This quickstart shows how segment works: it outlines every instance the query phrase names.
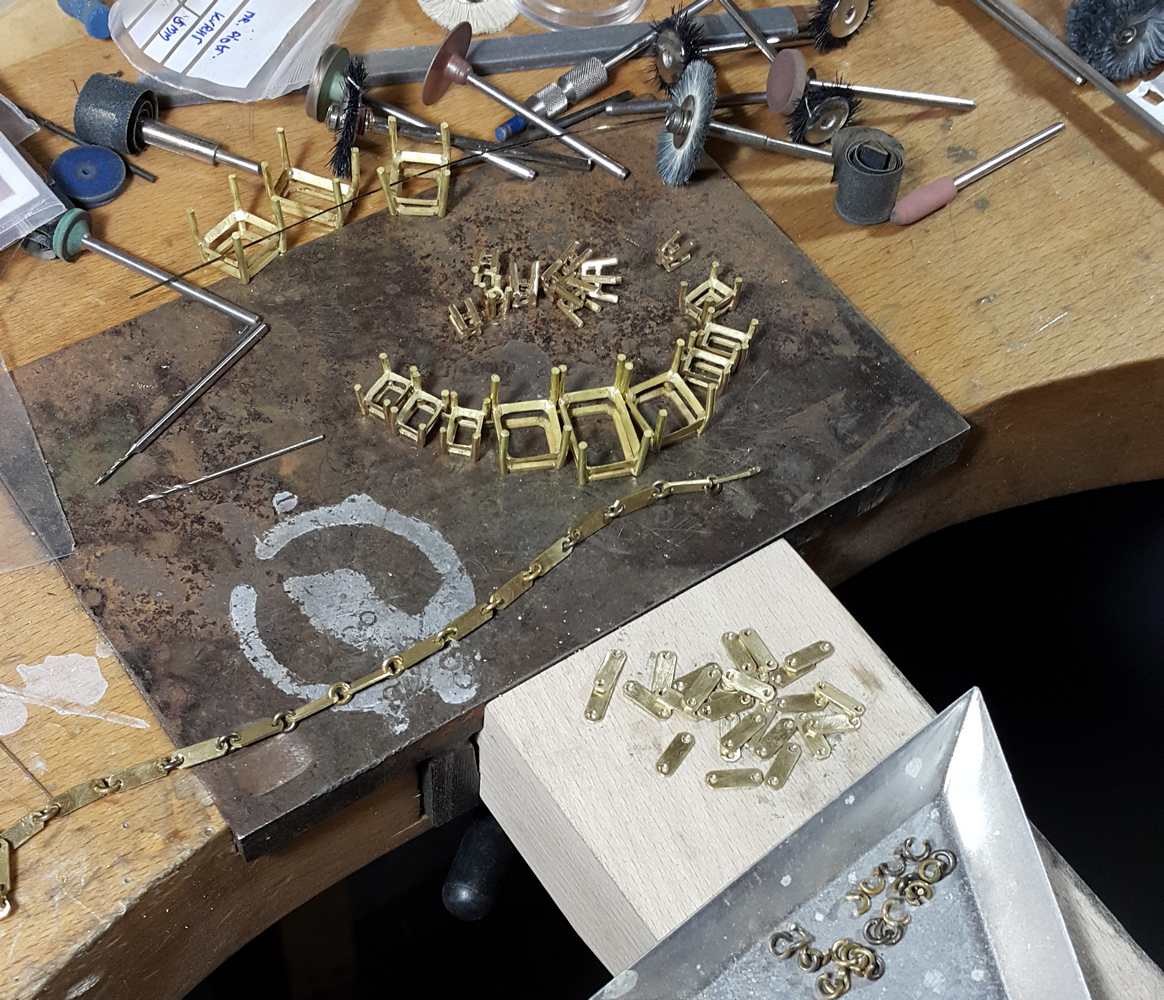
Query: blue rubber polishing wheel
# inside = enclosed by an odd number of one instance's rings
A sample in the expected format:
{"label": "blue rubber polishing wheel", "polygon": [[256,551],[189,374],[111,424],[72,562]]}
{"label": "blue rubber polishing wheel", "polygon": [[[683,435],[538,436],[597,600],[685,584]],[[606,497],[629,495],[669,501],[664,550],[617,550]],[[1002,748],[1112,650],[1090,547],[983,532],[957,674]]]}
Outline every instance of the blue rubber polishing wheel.
{"label": "blue rubber polishing wheel", "polygon": [[90,209],[109,204],[120,194],[126,183],[127,170],[120,155],[102,147],[77,147],[67,151],[54,159],[50,172],[52,180],[72,201],[82,208]]}

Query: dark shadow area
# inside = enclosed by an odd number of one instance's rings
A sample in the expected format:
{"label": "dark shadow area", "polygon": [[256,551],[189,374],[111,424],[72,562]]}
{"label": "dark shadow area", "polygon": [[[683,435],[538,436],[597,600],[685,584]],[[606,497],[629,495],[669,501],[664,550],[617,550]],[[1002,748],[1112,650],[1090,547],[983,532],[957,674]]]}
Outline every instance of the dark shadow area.
{"label": "dark shadow area", "polygon": [[[576,934],[520,856],[515,856],[500,888],[494,910],[478,922],[463,922],[451,916],[443,907],[442,886],[470,817],[465,817],[423,834],[346,879],[355,960],[350,968],[336,967],[328,941],[344,918],[319,910],[317,897],[250,942],[186,996],[186,1000],[227,1000],[268,992],[292,1000],[336,1000],[416,996],[437,997],[505,997],[509,1000],[586,1000],[611,978],[606,970]],[[318,928],[319,957],[309,957],[311,926]],[[297,971],[288,982],[288,968]]]}
{"label": "dark shadow area", "polygon": [[1164,868],[1159,863],[1163,751],[1154,709],[1164,695],[1164,481],[1153,481],[1061,497],[995,514],[930,535],[883,560],[835,589],[837,596],[935,709],[941,709],[975,684],[983,693],[1028,816],[1157,963],[1164,963],[1164,917],[1155,902],[1164,892]]}

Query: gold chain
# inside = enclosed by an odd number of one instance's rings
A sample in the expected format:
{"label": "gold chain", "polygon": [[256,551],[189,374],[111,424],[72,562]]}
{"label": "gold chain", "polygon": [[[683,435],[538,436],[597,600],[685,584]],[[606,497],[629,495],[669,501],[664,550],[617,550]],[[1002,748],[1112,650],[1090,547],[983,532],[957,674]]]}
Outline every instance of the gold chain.
{"label": "gold chain", "polygon": [[463,639],[518,599],[540,578],[569,556],[576,545],[611,523],[616,518],[644,508],[675,493],[702,491],[717,494],[722,483],[752,476],[760,471],[756,466],[733,474],[680,481],[659,481],[596,510],[574,523],[569,530],[510,580],[494,590],[487,601],[475,606],[434,634],[403,651],[385,658],[376,670],[351,682],[341,680],[329,685],[326,694],[289,712],[281,711],[270,717],[122,770],[87,781],[51,798],[45,807],[28,814],[0,833],[0,920],[12,912],[12,855],[50,822],[108,796],[160,780],[175,771],[189,769],[277,735],[290,732],[303,721],[333,706],[347,704],[359,692],[395,677],[443,649],[451,641]]}

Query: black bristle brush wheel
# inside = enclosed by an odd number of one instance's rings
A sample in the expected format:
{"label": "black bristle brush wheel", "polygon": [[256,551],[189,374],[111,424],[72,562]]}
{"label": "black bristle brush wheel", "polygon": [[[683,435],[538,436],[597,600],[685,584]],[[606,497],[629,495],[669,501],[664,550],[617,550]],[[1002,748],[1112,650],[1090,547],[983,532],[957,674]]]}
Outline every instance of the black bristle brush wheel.
{"label": "black bristle brush wheel", "polygon": [[1106,77],[1114,81],[1121,81],[1145,74],[1150,67],[1164,60],[1164,4],[1159,0],[1074,0],[1068,11],[1065,28],[1067,44],[1080,56]]}
{"label": "black bristle brush wheel", "polygon": [[806,31],[818,51],[825,52],[843,47],[849,43],[872,12],[873,4],[872,0],[820,0]]}
{"label": "black bristle brush wheel", "polygon": [[700,57],[703,43],[703,29],[701,24],[687,9],[677,12],[672,8],[672,14],[651,25],[656,34],[653,67],[654,84],[669,97],[689,64]]}
{"label": "black bristle brush wheel", "polygon": [[351,179],[351,155],[359,130],[359,123],[363,92],[367,81],[367,71],[363,60],[353,56],[349,61],[345,78],[345,91],[342,103],[340,126],[336,131],[336,138],[331,157],[330,164],[333,175],[343,179]]}
{"label": "black bristle brush wheel", "polygon": [[792,142],[814,145],[821,145],[830,141],[835,133],[848,125],[853,125],[862,101],[837,77],[838,88],[822,93],[809,88],[786,119],[786,128]]}

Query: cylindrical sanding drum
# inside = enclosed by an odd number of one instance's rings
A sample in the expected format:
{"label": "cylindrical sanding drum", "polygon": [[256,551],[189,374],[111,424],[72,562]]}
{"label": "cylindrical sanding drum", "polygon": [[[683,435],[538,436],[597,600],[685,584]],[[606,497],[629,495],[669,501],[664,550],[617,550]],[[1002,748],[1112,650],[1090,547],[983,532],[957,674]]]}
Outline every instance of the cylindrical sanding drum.
{"label": "cylindrical sanding drum", "polygon": [[834,208],[843,219],[857,225],[872,225],[888,221],[893,210],[905,163],[905,150],[892,135],[877,129],[864,127],[848,127],[837,132],[832,139],[833,179],[837,184]]}
{"label": "cylindrical sanding drum", "polygon": [[74,109],[74,130],[83,141],[96,145],[104,146],[125,154],[138,154],[147,147],[141,136],[141,126],[143,119],[158,117],[158,99],[152,90],[107,74],[93,74],[82,88]]}

